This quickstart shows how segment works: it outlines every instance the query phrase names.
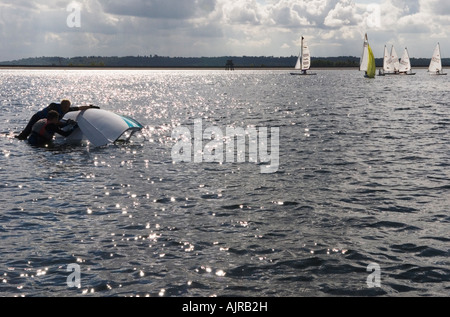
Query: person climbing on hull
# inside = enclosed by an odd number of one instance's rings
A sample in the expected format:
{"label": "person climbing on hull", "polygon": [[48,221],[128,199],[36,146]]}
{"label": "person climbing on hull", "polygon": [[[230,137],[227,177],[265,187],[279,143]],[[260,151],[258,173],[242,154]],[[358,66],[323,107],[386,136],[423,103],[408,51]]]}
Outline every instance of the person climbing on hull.
{"label": "person climbing on hull", "polygon": [[75,107],[71,107],[71,102],[68,100],[63,100],[60,104],[52,103],[47,107],[40,111],[34,114],[25,128],[20,134],[15,137],[21,140],[26,140],[29,136],[31,134],[33,125],[39,121],[39,120],[46,119],[49,112],[52,111],[56,111],[62,119],[67,112],[82,110],[81,111],[93,108],[100,109],[92,105],[88,106]]}

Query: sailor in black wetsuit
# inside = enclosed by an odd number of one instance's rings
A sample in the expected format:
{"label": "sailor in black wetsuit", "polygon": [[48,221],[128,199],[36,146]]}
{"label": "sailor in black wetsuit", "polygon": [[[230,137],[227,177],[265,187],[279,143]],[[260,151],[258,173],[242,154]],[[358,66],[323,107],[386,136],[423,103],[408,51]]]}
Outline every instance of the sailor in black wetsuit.
{"label": "sailor in black wetsuit", "polygon": [[32,130],[33,125],[42,119],[46,119],[49,112],[53,110],[57,112],[62,119],[67,112],[82,110],[86,110],[92,108],[98,108],[91,105],[89,106],[71,107],[71,102],[68,100],[64,100],[59,104],[53,103],[49,105],[49,106],[33,115],[26,127],[16,138],[22,140],[26,140],[30,134]]}
{"label": "sailor in black wetsuit", "polygon": [[[75,130],[76,126],[68,131],[64,131],[60,129],[59,115],[57,111],[51,110],[48,113],[47,118],[38,120],[32,127],[31,135],[28,139],[29,145],[38,146],[42,146],[47,145],[52,142],[55,132],[65,137],[69,136],[74,130]],[[71,124],[70,122],[67,124]]]}

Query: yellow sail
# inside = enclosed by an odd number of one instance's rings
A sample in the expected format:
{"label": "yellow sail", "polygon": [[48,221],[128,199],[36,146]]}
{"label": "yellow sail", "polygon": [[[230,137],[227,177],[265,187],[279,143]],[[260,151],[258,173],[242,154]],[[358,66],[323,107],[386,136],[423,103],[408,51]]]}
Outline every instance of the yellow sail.
{"label": "yellow sail", "polygon": [[369,57],[368,62],[367,73],[367,77],[371,78],[375,78],[376,70],[375,60],[374,55],[370,46],[369,44],[368,49]]}

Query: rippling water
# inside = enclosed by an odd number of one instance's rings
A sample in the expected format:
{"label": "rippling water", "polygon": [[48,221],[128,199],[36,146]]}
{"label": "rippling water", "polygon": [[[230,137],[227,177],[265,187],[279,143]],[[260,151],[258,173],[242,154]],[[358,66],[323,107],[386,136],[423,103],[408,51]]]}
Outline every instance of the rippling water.
{"label": "rippling water", "polygon": [[[358,71],[317,71],[319,76],[290,76],[287,71],[126,71],[0,70],[0,117],[3,125],[0,140],[0,296],[328,296],[335,295],[380,296],[444,296],[450,294],[450,194],[450,132],[449,76],[432,77],[421,69],[416,76],[364,79]],[[24,128],[32,113],[62,98],[69,98],[76,105],[94,103],[102,108],[134,117],[147,128],[130,143],[99,148],[59,145],[51,149],[35,149],[11,136]],[[276,173],[260,174],[261,163],[173,163],[171,153],[175,141],[170,137],[174,128],[181,125],[193,130],[194,119],[203,119],[203,127],[279,127],[279,167]],[[80,289],[68,287],[69,264],[78,264],[81,271]],[[366,281],[376,281],[368,267],[372,263],[379,265],[380,287],[370,288]]]}

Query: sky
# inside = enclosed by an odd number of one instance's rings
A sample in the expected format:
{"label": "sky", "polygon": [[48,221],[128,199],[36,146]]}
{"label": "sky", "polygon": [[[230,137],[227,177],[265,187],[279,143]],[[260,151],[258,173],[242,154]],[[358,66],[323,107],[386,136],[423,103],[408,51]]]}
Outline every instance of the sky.
{"label": "sky", "polygon": [[367,34],[376,57],[382,57],[385,45],[390,47],[394,44],[399,55],[406,46],[411,57],[431,58],[435,45],[440,42],[443,57],[450,57],[450,0],[216,0],[53,0],[41,1],[19,0],[0,0],[0,62],[30,57],[53,56],[69,57],[82,56],[146,56],[153,55],[177,57],[226,56],[288,56],[297,55],[300,49],[300,40],[303,35],[309,43],[312,56],[320,57],[337,56],[358,56],[362,53],[363,37]]}

